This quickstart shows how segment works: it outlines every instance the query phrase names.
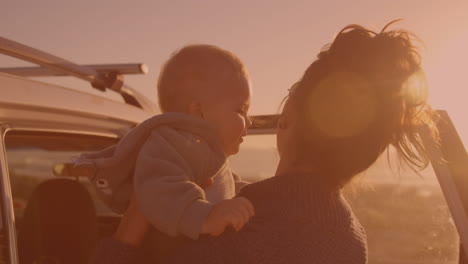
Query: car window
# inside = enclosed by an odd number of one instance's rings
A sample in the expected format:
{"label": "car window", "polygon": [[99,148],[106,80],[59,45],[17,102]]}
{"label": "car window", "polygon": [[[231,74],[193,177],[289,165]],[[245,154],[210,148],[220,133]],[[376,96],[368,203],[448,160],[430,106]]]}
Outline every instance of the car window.
{"label": "car window", "polygon": [[[369,253],[369,263],[377,264],[438,263],[458,263],[459,243],[459,238],[451,215],[434,172],[430,166],[418,174],[405,167],[398,167],[394,151],[390,150],[388,160],[385,154],[366,172],[359,176],[344,190],[344,194],[367,233]],[[231,166],[240,176],[247,180],[256,181],[270,177],[274,174],[279,157],[275,148],[275,135],[252,135],[246,137],[239,154],[230,159]]]}
{"label": "car window", "polygon": [[[116,138],[97,136],[62,133],[16,131],[11,131],[6,133],[5,142],[9,173],[10,182],[12,191],[14,211],[16,220],[20,220],[30,195],[36,186],[41,182],[46,180],[64,176],[53,172],[65,163],[70,163],[73,157],[78,157],[80,153],[100,150],[116,143]],[[94,199],[96,209],[98,214],[113,214],[98,198],[88,179],[81,178],[77,179],[84,184]]]}

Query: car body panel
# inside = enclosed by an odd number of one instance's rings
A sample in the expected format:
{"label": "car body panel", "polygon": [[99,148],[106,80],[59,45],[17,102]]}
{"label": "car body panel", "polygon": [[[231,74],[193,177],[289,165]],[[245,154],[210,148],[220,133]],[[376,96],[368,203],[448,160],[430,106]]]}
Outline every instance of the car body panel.
{"label": "car body panel", "polygon": [[66,126],[107,127],[111,130],[128,128],[152,116],[153,114],[133,106],[94,95],[71,89],[5,74],[0,74],[0,92],[2,95],[0,98],[0,122],[17,123],[42,123],[44,122],[52,124],[57,123],[61,126]]}

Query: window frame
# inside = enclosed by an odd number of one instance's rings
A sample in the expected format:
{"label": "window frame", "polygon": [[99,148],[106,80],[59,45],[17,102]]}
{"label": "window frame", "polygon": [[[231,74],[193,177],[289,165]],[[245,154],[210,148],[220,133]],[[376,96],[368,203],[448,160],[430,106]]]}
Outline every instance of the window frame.
{"label": "window frame", "polygon": [[5,136],[9,128],[3,124],[0,128],[0,137],[1,135],[0,144],[1,155],[0,158],[1,176],[0,187],[2,192],[1,196],[0,207],[2,211],[2,222],[5,227],[6,234],[6,238],[8,243],[8,257],[9,263],[14,264],[19,263],[18,254],[16,232],[15,225],[15,221],[13,205],[13,201],[10,182],[8,168],[8,164],[6,155],[5,140]]}

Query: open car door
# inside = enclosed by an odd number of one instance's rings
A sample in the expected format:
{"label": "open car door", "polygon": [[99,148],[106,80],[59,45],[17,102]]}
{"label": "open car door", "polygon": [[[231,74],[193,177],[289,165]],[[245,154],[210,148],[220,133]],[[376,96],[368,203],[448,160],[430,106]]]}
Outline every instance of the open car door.
{"label": "open car door", "polygon": [[448,205],[460,238],[459,264],[464,264],[468,263],[467,259],[468,251],[468,218],[466,212],[468,212],[468,156],[461,139],[456,130],[454,125],[446,111],[438,111],[440,118],[438,125],[440,133],[440,146],[430,138],[426,131],[422,131],[422,137],[426,148],[429,152],[433,168],[436,174]]}

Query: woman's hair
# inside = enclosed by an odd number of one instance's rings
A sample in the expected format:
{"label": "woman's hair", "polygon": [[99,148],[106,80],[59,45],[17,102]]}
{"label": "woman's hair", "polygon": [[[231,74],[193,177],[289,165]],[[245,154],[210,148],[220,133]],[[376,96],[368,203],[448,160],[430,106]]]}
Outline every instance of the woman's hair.
{"label": "woman's hair", "polygon": [[394,146],[401,161],[408,163],[412,169],[421,169],[427,166],[429,161],[418,132],[421,126],[429,126],[433,137],[438,138],[433,119],[436,115],[427,104],[427,87],[424,75],[420,65],[420,57],[413,43],[414,35],[402,30],[387,30],[390,22],[379,34],[358,25],[350,25],[341,30],[332,43],[323,48],[318,57],[306,70],[300,81],[293,86],[290,97],[294,97],[299,118],[296,142],[297,162],[312,163],[323,177],[323,181],[336,187],[342,187],[355,175],[369,168],[390,144]]}

